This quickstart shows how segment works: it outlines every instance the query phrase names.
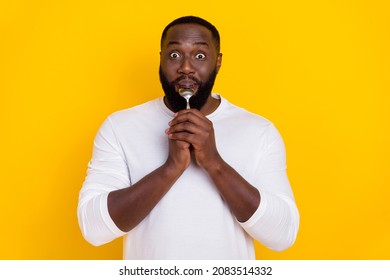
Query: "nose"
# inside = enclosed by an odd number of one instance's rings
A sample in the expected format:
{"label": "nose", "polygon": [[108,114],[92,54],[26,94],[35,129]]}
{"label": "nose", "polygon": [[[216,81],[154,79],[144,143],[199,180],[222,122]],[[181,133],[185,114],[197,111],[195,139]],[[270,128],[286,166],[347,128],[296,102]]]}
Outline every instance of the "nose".
{"label": "nose", "polygon": [[192,74],[194,73],[194,69],[192,64],[190,60],[191,59],[184,57],[186,58],[183,58],[182,62],[178,70],[178,71],[180,74],[184,74],[189,75],[187,74]]}

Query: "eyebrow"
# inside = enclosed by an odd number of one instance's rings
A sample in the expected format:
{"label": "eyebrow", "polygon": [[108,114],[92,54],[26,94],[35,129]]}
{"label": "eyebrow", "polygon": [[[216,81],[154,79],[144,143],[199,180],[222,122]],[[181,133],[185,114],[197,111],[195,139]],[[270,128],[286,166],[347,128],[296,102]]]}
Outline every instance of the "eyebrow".
{"label": "eyebrow", "polygon": [[[208,47],[209,47],[209,44],[207,42],[201,41],[197,41],[192,45],[202,45]],[[167,45],[167,46],[174,45],[180,45],[182,44],[178,41],[169,41]]]}

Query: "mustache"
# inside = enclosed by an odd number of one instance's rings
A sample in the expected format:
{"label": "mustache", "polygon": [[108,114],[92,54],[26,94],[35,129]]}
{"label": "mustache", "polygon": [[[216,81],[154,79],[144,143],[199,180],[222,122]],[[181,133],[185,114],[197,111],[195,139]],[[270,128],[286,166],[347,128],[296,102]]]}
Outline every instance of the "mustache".
{"label": "mustache", "polygon": [[201,84],[201,81],[199,80],[195,77],[190,75],[183,75],[179,77],[173,81],[173,83],[177,83],[183,80],[184,80],[188,79],[193,81],[197,83],[197,84]]}

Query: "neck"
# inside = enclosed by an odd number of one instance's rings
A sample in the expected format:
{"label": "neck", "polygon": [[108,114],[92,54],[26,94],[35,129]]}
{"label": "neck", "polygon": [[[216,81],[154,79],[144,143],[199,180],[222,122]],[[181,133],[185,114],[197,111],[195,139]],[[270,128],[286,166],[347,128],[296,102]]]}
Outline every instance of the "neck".
{"label": "neck", "polygon": [[220,104],[221,100],[219,99],[213,98],[211,94],[210,94],[206,102],[202,108],[200,110],[201,113],[206,116],[211,114],[212,113],[217,109]]}

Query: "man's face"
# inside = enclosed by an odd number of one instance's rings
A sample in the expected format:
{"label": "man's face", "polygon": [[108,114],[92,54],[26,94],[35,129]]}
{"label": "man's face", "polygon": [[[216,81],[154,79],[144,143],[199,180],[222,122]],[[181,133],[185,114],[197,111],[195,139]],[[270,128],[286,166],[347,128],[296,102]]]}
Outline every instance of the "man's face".
{"label": "man's face", "polygon": [[162,85],[168,105],[174,112],[184,109],[186,106],[186,102],[184,98],[180,96],[178,92],[180,88],[188,88],[193,90],[194,95],[190,100],[191,108],[199,109],[206,103],[207,99],[210,95],[216,75],[221,65],[221,54],[217,53],[215,42],[210,31],[206,28],[197,24],[180,24],[172,27],[168,30],[165,40],[162,43],[162,49],[160,55],[160,67],[159,72]]}

